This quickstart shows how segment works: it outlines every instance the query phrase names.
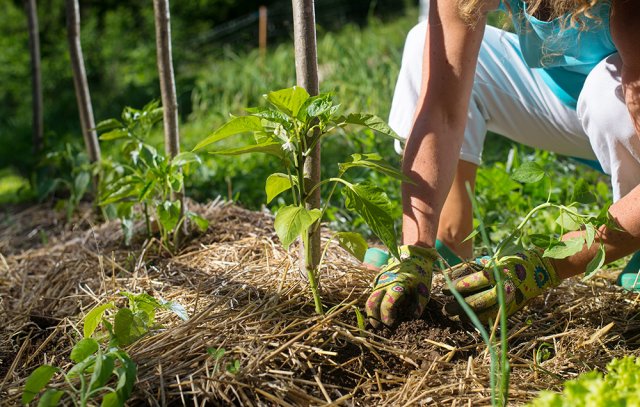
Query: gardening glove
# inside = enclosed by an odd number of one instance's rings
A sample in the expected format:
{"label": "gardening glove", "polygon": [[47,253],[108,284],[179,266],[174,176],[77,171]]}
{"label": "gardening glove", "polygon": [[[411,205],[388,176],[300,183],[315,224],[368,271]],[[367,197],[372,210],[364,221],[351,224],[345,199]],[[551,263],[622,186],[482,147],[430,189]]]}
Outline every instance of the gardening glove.
{"label": "gardening glove", "polygon": [[[454,288],[462,295],[465,301],[476,314],[481,322],[486,323],[491,319],[496,319],[499,309],[496,282],[494,275],[494,265],[502,274],[505,297],[505,305],[507,316],[511,315],[523,307],[528,301],[542,293],[545,289],[556,286],[561,282],[549,259],[542,257],[542,252],[534,249],[497,259],[485,258],[477,259],[475,263],[463,263],[452,268],[449,274]],[[467,316],[457,301],[445,305],[445,313],[463,317]],[[451,291],[447,287],[442,291],[447,295],[451,295]]]}
{"label": "gardening glove", "polygon": [[383,267],[375,279],[373,290],[366,303],[366,313],[373,328],[378,327],[381,323],[388,326],[392,326],[401,319],[408,317],[419,318],[429,300],[433,265],[437,257],[437,252],[433,249],[410,245],[400,247],[400,260],[393,258]]}

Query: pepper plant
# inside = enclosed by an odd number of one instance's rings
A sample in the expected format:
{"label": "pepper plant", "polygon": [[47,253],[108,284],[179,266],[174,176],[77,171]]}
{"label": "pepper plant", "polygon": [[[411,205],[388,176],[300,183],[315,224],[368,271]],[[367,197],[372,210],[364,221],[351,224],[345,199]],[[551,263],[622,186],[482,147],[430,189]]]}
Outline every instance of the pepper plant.
{"label": "pepper plant", "polygon": [[[338,114],[340,106],[334,103],[331,93],[324,93],[311,97],[303,87],[293,87],[264,94],[269,106],[247,109],[247,115],[234,117],[198,144],[193,151],[199,150],[236,135],[249,135],[245,143],[238,147],[209,151],[214,154],[227,155],[237,155],[249,153],[264,153],[273,156],[282,163],[283,172],[275,173],[268,176],[265,187],[268,203],[281,194],[289,195],[289,204],[282,207],[276,213],[274,224],[275,231],[286,249],[301,236],[309,259],[307,236],[309,231],[319,227],[320,222],[328,208],[332,196],[340,185],[346,208],[359,214],[395,257],[399,257],[396,232],[392,215],[392,205],[386,193],[376,185],[366,182],[350,182],[343,177],[351,168],[362,167],[377,171],[397,179],[405,179],[401,173],[386,162],[376,153],[350,155],[350,160],[339,165],[335,176],[325,178],[314,184],[303,176],[305,163],[314,147],[324,138],[349,125],[363,126],[397,139],[397,134],[381,119],[375,115],[358,113],[343,115]],[[341,246],[361,260],[367,248],[366,240],[359,233],[345,232],[334,235]],[[317,270],[307,266],[307,273],[317,312],[322,313]],[[321,209],[307,209],[305,205],[311,194],[319,188],[326,192]]]}
{"label": "pepper plant", "polygon": [[[185,219],[181,215],[181,201],[173,197],[183,189],[184,181],[183,169],[190,165],[200,164],[200,159],[195,153],[183,152],[170,159],[145,142],[154,125],[162,119],[162,111],[157,102],[151,102],[140,110],[129,107],[125,107],[120,120],[108,119],[98,124],[97,129],[101,134],[100,139],[104,141],[122,139],[121,153],[129,160],[121,162],[111,162],[104,160],[105,175],[101,187],[100,205],[106,207],[120,219],[124,232],[127,245],[133,234],[133,226],[136,218],[135,205],[141,205],[148,237],[152,236],[154,228],[158,230],[162,244],[172,250],[178,247],[179,230]],[[204,230],[208,227],[208,221],[193,212],[187,211],[184,216],[194,222],[199,229]]]}
{"label": "pepper plant", "polygon": [[[592,189],[587,183],[578,181],[574,188],[570,203],[565,205],[554,203],[549,199],[530,210],[514,230],[497,245],[494,256],[498,257],[513,253],[530,244],[544,249],[543,256],[556,259],[562,259],[580,252],[584,247],[591,248],[594,244],[598,245],[597,254],[587,266],[585,273],[585,279],[589,278],[605,264],[605,250],[604,243],[598,238],[599,228],[603,225],[612,229],[620,229],[611,217],[608,211],[610,205],[604,205],[597,214],[581,213],[580,208],[581,204],[591,203],[596,199],[596,195]],[[534,162],[526,162],[516,169],[512,174],[513,179],[524,184],[531,184],[543,181],[551,182],[549,176],[543,168]],[[556,211],[555,224],[558,234],[529,234],[526,227],[529,221],[543,211]],[[570,239],[562,240],[561,238],[566,232],[583,231]]]}

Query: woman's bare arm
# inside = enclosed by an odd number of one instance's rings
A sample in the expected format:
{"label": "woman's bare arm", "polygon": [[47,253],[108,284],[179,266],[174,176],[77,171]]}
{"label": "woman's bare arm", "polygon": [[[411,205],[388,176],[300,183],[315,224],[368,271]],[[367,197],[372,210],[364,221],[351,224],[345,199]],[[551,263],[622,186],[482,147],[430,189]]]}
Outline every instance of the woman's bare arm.
{"label": "woman's bare arm", "polygon": [[[471,26],[460,18],[455,0],[432,0],[425,44],[421,98],[416,111],[413,128],[408,139],[403,160],[403,172],[415,181],[415,185],[404,183],[402,187],[403,203],[403,244],[414,244],[430,247],[434,245],[441,210],[453,181],[466,124],[468,107],[479,50],[486,22],[486,11],[477,23]],[[499,2],[494,0],[486,0],[486,10],[495,9]]]}

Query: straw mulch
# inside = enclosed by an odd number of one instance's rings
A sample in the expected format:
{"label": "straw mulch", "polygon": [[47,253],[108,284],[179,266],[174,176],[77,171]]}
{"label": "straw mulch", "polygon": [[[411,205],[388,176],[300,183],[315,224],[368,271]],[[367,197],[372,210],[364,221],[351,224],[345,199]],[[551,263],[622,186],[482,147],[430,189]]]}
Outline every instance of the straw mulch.
{"label": "straw mulch", "polygon": [[[120,228],[115,222],[98,224],[87,207],[71,223],[47,207],[37,206],[23,211],[5,210],[0,221],[0,398],[5,405],[17,405],[26,376],[42,362],[68,368],[70,349],[80,336],[82,317],[95,305],[120,298],[119,291],[143,292],[184,305],[191,317],[185,323],[168,312],[158,315],[163,327],[127,349],[139,368],[138,379],[130,405],[276,405],[291,406],[324,405],[485,405],[490,403],[489,355],[478,334],[469,326],[449,320],[439,312],[445,300],[437,288],[422,320],[402,323],[396,330],[360,331],[354,310],[363,306],[373,273],[362,268],[337,247],[330,246],[321,271],[324,304],[332,309],[323,316],[315,315],[312,301],[297,267],[297,250],[284,251],[277,242],[270,215],[215,203],[207,205],[190,205],[212,222],[206,234],[194,235],[179,254],[171,258],[154,242],[137,242],[131,249],[122,245]],[[509,354],[512,368],[510,402],[521,405],[543,389],[559,390],[563,381],[593,369],[603,369],[612,358],[632,354],[639,355],[640,332],[638,295],[623,292],[612,285],[611,275],[601,275],[586,285],[575,279],[564,283],[509,320]],[[206,351],[222,347],[227,351],[217,363]],[[225,365],[238,359],[241,368],[235,375],[226,371]],[[442,285],[442,277],[436,276],[436,285]],[[540,349],[551,349],[544,358]]]}

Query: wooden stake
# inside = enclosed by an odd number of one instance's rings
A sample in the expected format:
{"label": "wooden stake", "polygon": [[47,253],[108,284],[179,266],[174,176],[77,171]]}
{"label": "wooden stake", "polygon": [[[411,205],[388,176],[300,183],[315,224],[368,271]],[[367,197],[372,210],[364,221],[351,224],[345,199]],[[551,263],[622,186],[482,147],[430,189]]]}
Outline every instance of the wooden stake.
{"label": "wooden stake", "polygon": [[[172,59],[170,16],[169,0],[153,0],[156,36],[157,60],[161,92],[163,110],[164,128],[164,136],[165,152],[169,159],[173,158],[180,153],[180,148],[178,122],[178,110],[174,71]],[[175,198],[181,201],[181,211],[180,218],[184,220],[182,224],[182,231],[186,234],[187,228],[187,223],[184,216],[186,212],[184,196],[184,190],[177,192]]]}
{"label": "wooden stake", "polygon": [[25,0],[24,3],[28,21],[29,41],[29,45],[31,57],[32,97],[32,134],[33,151],[37,153],[41,151],[44,142],[43,129],[43,101],[41,71],[41,60],[39,34],[39,29],[36,0]]}
{"label": "wooden stake", "polygon": [[268,15],[267,6],[260,6],[259,11],[259,46],[260,54],[263,58],[266,52],[267,42],[267,35]]}
{"label": "wooden stake", "polygon": [[66,0],[67,30],[74,84],[80,119],[85,146],[89,157],[92,162],[96,162],[100,160],[101,153],[99,143],[95,129],[95,123],[89,88],[86,73],[80,39],[80,13],[78,0]]}
{"label": "wooden stake", "polygon": [[[314,5],[313,0],[292,0],[293,11],[294,29],[295,62],[296,68],[297,85],[305,88],[311,96],[316,96],[319,92],[315,20]],[[307,159],[305,165],[305,178],[311,179],[311,185],[316,185],[320,180],[320,142],[315,147]],[[310,234],[308,241],[310,246],[311,259],[303,259],[306,269],[317,269],[321,253],[320,228],[311,227],[315,232]],[[307,201],[308,209],[320,208],[320,188],[317,188]]]}

